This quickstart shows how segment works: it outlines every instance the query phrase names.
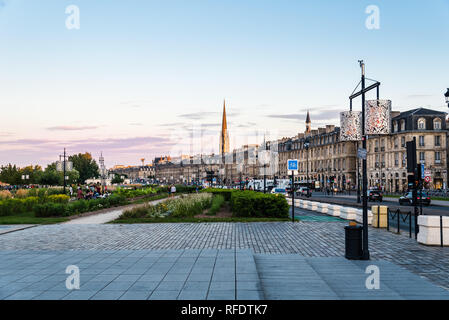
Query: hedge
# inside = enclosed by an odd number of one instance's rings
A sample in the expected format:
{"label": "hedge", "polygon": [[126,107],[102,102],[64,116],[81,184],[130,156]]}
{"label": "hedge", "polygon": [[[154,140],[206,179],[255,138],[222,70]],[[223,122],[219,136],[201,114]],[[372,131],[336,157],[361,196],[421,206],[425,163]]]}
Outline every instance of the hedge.
{"label": "hedge", "polygon": [[254,217],[287,218],[289,207],[285,197],[281,195],[271,194],[265,194],[252,191],[235,191],[231,193],[231,207],[234,217]]}
{"label": "hedge", "polygon": [[39,203],[38,202],[38,198],[36,197],[27,197],[29,198],[21,199],[8,199],[0,201],[0,216],[5,216],[13,214],[18,214],[30,211],[32,211],[34,206]]}

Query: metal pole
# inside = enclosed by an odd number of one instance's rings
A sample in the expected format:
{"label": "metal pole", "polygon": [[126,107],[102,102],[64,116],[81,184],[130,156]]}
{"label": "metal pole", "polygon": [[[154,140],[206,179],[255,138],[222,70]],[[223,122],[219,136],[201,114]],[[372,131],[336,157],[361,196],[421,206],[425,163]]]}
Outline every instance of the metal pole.
{"label": "metal pole", "polygon": [[66,174],[66,150],[64,147],[63,164],[63,191],[65,195],[66,192],[66,176],[65,178]]}
{"label": "metal pole", "polygon": [[442,248],[443,246],[443,225],[442,216],[440,216],[440,244]]}
{"label": "metal pole", "polygon": [[[357,184],[357,203],[361,203],[360,185],[360,165],[358,156],[357,155],[356,162],[356,166]],[[358,154],[358,149],[359,143],[360,142],[356,141],[356,151]]]}
{"label": "metal pole", "polygon": [[264,193],[266,193],[266,164],[264,164]]}
{"label": "metal pole", "polygon": [[[370,256],[368,246],[368,214],[367,191],[367,162],[366,158],[362,159],[363,175],[362,187],[363,211],[363,249],[362,260],[369,260]],[[362,70],[362,80],[361,78],[362,86],[362,148],[366,150],[365,122],[365,70],[365,66],[363,60],[359,62]]]}
{"label": "metal pole", "polygon": [[292,222],[294,222],[294,206],[295,208],[294,203],[294,170],[292,170],[292,185],[291,189],[292,193]]}

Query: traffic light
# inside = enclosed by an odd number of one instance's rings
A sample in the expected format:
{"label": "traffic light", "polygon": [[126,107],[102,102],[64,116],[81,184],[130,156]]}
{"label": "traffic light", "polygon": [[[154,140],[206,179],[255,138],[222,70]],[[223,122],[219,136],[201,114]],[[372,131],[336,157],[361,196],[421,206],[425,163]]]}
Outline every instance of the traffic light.
{"label": "traffic light", "polygon": [[414,173],[417,165],[416,152],[416,138],[415,138],[411,141],[406,142],[406,146],[407,164],[407,172],[412,173]]}

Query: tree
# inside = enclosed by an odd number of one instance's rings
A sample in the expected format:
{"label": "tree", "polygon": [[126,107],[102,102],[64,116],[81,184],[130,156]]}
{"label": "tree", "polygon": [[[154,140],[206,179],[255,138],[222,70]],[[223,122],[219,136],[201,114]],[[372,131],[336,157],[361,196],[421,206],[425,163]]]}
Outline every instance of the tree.
{"label": "tree", "polygon": [[9,164],[8,166],[2,166],[0,169],[0,181],[7,183],[11,185],[19,185],[21,182],[21,177],[20,173],[19,168],[16,167],[16,165]]}
{"label": "tree", "polygon": [[39,184],[44,185],[49,185],[54,186],[63,184],[62,183],[62,176],[55,170],[52,167],[48,166],[45,170],[40,177],[40,179]]}
{"label": "tree", "polygon": [[99,168],[96,162],[92,157],[90,153],[87,152],[83,154],[80,153],[69,157],[69,161],[73,162],[73,166],[79,173],[79,177],[77,180],[78,183],[84,183],[88,179],[95,178],[99,177]]}
{"label": "tree", "polygon": [[114,177],[111,182],[113,184],[120,184],[124,182],[124,178],[123,180],[119,174],[115,174]]}

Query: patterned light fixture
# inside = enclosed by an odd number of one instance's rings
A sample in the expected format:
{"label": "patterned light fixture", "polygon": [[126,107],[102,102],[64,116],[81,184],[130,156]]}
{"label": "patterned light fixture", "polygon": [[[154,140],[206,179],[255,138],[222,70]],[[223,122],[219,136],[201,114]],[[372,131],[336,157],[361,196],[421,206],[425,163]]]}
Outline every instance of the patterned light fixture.
{"label": "patterned light fixture", "polygon": [[357,141],[361,140],[361,123],[362,113],[358,111],[346,111],[340,113],[340,141]]}
{"label": "patterned light fixture", "polygon": [[391,100],[367,100],[365,107],[365,134],[370,135],[380,135],[389,134],[391,130],[390,126],[391,120]]}

